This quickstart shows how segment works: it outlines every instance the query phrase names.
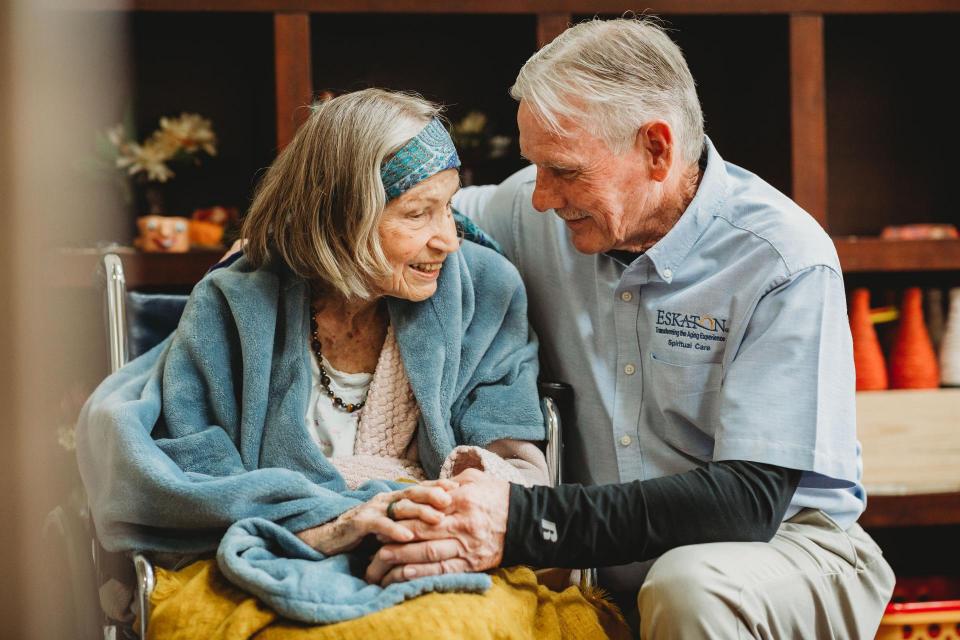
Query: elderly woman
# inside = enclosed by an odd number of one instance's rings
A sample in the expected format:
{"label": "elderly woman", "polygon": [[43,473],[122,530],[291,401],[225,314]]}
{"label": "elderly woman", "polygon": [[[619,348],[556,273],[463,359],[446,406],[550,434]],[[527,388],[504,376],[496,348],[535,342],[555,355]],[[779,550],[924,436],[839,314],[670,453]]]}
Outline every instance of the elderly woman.
{"label": "elderly woman", "polygon": [[195,287],[175,334],[104,381],[85,406],[78,430],[78,458],[100,540],[109,551],[142,550],[183,556],[217,550],[217,566],[229,580],[294,620],[318,623],[352,619],[428,591],[484,591],[490,584],[488,576],[472,574],[415,580],[382,588],[362,582],[364,554],[337,555],[357,548],[366,538],[403,543],[413,535],[396,520],[439,521],[450,502],[445,479],[470,466],[523,484],[546,483],[545,460],[534,443],[545,436],[536,389],[537,352],[527,324],[525,294],[516,270],[494,250],[459,240],[450,201],[459,186],[457,155],[433,105],[415,96],[368,89],[319,104],[264,177],[242,230],[247,242],[242,258],[209,274]]}

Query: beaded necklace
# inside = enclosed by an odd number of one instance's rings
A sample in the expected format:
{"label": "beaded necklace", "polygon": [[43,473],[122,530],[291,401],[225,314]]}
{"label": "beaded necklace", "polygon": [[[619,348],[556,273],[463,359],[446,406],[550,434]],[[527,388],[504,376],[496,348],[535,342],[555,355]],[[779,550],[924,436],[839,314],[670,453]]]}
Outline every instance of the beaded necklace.
{"label": "beaded necklace", "polygon": [[335,407],[348,413],[354,413],[362,409],[366,401],[366,395],[360,403],[346,403],[332,391],[330,386],[331,380],[323,364],[323,360],[317,320],[316,319],[318,311],[314,303],[311,303],[311,329],[312,333],[311,340],[312,349],[316,357],[320,375],[320,382],[323,389],[326,394],[331,400]]}

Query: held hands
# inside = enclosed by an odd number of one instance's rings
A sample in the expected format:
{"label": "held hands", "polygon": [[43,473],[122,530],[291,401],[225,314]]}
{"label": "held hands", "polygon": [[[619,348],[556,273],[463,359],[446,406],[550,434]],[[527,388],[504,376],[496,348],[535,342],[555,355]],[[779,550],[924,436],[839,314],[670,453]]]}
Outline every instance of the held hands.
{"label": "held hands", "polygon": [[[481,571],[498,566],[502,559],[509,505],[509,483],[492,477],[475,469],[468,469],[454,479],[460,486],[445,490],[450,500],[438,520],[435,516],[433,502],[419,504],[427,509],[416,511],[411,504],[401,512],[399,503],[395,504],[394,513],[398,521],[393,524],[404,529],[410,535],[406,539],[398,533],[375,554],[367,570],[366,581],[384,586],[423,576],[472,571]],[[407,496],[410,501],[416,501],[418,497]]]}
{"label": "held hands", "polygon": [[[450,480],[438,480],[420,484],[398,491],[379,494],[368,501],[343,513],[333,521],[302,531],[296,534],[304,542],[325,555],[333,555],[352,550],[368,535],[373,534],[382,542],[408,542],[415,539],[415,532],[404,523],[417,522],[425,526],[437,525],[443,520],[445,512],[454,501],[448,491],[457,488],[457,483]],[[387,510],[392,503],[391,511],[395,520],[388,517]]]}

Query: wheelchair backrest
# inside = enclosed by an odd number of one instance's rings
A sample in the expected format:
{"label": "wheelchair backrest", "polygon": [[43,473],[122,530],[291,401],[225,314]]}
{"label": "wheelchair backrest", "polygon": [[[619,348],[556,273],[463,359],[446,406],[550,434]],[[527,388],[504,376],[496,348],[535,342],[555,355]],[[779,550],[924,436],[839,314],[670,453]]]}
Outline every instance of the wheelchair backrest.
{"label": "wheelchair backrest", "polygon": [[178,324],[188,298],[186,295],[154,294],[127,292],[122,262],[116,254],[105,254],[102,260],[106,289],[106,309],[111,371],[116,371],[129,360],[143,354],[172,333]]}
{"label": "wheelchair backrest", "polygon": [[126,296],[126,308],[127,342],[129,358],[133,359],[149,350],[168,336],[176,329],[188,298],[186,295],[150,294],[129,291]]}

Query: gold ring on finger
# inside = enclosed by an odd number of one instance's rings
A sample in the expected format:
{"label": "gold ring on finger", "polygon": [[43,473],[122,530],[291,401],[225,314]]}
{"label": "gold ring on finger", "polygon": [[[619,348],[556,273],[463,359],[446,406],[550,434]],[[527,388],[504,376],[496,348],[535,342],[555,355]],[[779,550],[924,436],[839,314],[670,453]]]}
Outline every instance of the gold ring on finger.
{"label": "gold ring on finger", "polygon": [[400,499],[394,499],[387,505],[386,510],[386,515],[389,519],[393,520],[397,520],[395,510],[395,508]]}

